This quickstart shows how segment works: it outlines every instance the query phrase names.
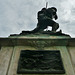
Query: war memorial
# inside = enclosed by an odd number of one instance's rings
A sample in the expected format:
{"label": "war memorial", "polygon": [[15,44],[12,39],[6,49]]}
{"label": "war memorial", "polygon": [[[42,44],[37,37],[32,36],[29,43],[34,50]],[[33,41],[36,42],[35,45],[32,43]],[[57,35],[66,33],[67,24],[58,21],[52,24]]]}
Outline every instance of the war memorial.
{"label": "war memorial", "polygon": [[[38,21],[37,25],[35,29],[31,31],[23,31],[19,34],[12,34],[6,38],[0,38],[0,75],[75,75],[75,44],[75,38],[71,38],[70,34],[62,33],[62,30],[58,30],[60,26],[61,25],[53,20],[53,19],[57,20],[58,18],[57,13],[57,9],[54,7],[50,7],[52,8],[42,8],[39,12],[38,10],[37,17]],[[49,25],[52,29],[50,30],[45,30]]]}

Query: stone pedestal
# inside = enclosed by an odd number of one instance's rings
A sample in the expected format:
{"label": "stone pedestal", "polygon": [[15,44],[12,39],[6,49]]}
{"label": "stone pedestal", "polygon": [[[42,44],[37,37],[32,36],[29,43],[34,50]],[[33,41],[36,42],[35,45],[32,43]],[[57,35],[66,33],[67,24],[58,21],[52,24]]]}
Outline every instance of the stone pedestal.
{"label": "stone pedestal", "polygon": [[[30,34],[28,35],[22,36],[24,35],[16,36],[11,36],[7,38],[0,38],[0,45],[1,47],[0,58],[1,56],[0,61],[1,61],[0,64],[1,64],[0,71],[0,75],[20,75],[18,74],[25,75],[59,75],[57,74],[62,75],[75,75],[74,73],[75,69],[74,64],[74,58],[75,54],[73,54],[75,47],[75,39],[70,37],[70,36],[63,35],[63,36],[52,35],[51,37],[51,35],[43,34],[38,34],[32,35],[34,34]],[[26,51],[31,51],[28,53],[28,57],[26,54],[24,57],[23,52],[27,54]],[[28,61],[31,62],[30,65],[33,64],[33,65],[28,67],[27,65],[28,65]],[[20,66],[22,62],[21,58],[24,59],[23,62],[22,68],[21,66]],[[30,70],[27,68],[31,67],[30,68],[32,67],[31,71],[27,71]],[[54,64],[52,63],[56,63],[57,64],[51,65],[48,63]],[[24,62],[27,64],[26,67],[24,63]],[[39,68],[38,70],[36,67],[36,66]],[[23,65],[24,65],[26,68],[23,67]],[[40,51],[41,53],[41,54],[39,53]],[[30,53],[32,52],[33,54]],[[22,58],[23,56],[24,58]],[[19,62],[20,60],[20,64]],[[37,65],[38,63],[38,67]],[[30,58],[32,59],[29,59]],[[55,65],[57,66],[54,66]]]}

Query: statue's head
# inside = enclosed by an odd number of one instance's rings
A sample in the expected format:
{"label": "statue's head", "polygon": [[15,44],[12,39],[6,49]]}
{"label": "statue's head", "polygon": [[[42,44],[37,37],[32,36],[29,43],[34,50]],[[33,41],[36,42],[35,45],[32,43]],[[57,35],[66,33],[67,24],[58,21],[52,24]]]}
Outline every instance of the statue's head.
{"label": "statue's head", "polygon": [[55,7],[51,7],[51,9],[55,10],[56,13],[57,11],[57,9]]}
{"label": "statue's head", "polygon": [[47,10],[48,12],[52,10],[54,11],[52,12],[57,12],[57,9],[54,7],[49,8]]}
{"label": "statue's head", "polygon": [[46,10],[46,8],[42,8],[42,10]]}

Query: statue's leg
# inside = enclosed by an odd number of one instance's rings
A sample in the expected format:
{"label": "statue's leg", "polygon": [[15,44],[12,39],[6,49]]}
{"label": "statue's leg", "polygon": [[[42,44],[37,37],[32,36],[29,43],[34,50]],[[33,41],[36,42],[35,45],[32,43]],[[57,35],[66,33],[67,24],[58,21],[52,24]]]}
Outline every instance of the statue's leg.
{"label": "statue's leg", "polygon": [[59,28],[59,24],[58,23],[54,23],[54,25],[52,27],[52,31],[54,31],[54,32]]}
{"label": "statue's leg", "polygon": [[55,31],[59,28],[59,24],[54,21],[51,19],[46,19],[45,23],[46,21],[45,25],[50,26],[52,27],[52,31],[55,32],[57,32]]}
{"label": "statue's leg", "polygon": [[39,30],[39,25],[37,25],[37,27],[33,30],[31,31],[34,33],[38,32]]}
{"label": "statue's leg", "polygon": [[42,32],[44,30],[39,22],[38,24],[37,22],[37,27],[33,30],[32,31],[33,33]]}

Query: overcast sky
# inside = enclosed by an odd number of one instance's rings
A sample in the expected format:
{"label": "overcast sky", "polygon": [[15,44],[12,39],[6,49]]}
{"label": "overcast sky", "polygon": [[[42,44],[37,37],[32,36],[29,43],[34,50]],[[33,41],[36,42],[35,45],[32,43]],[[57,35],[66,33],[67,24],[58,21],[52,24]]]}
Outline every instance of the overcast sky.
{"label": "overcast sky", "polygon": [[18,34],[22,32],[20,31],[27,30],[32,30],[36,27],[37,23],[37,12],[41,10],[42,8],[46,6],[46,2],[48,2],[48,7],[53,7],[53,6],[57,8],[58,12],[57,10],[58,18],[58,20],[56,20],[57,24],[58,22],[60,26],[59,29],[60,30],[61,28],[63,33],[71,35],[71,37],[75,37],[75,0],[0,0],[0,37],[6,37],[10,35],[11,34]]}

